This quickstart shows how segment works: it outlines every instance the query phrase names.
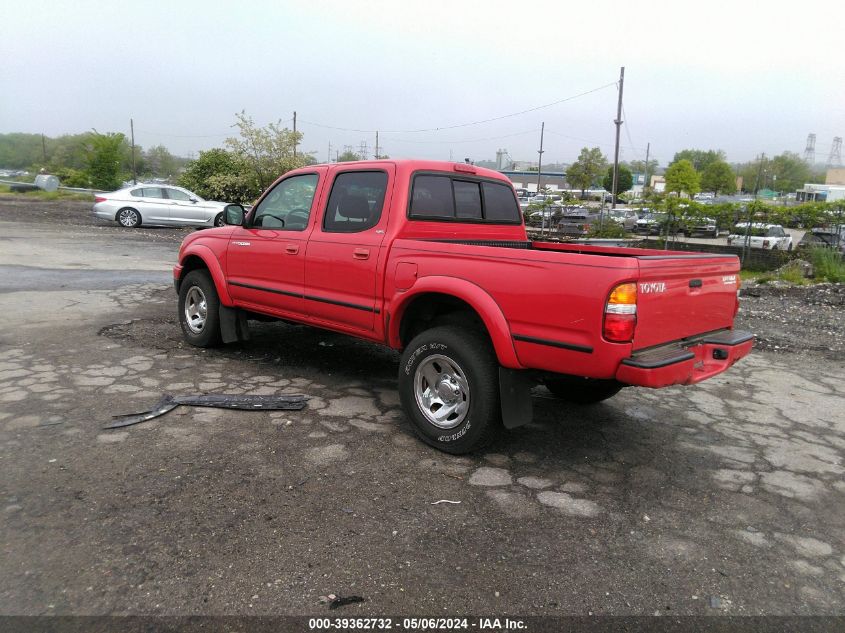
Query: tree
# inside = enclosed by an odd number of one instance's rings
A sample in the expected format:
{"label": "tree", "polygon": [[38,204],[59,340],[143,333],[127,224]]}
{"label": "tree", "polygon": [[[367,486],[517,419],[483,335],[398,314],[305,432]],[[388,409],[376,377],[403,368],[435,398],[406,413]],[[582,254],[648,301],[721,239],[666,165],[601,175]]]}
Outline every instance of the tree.
{"label": "tree", "polygon": [[725,160],[725,153],[721,150],[710,150],[686,149],[675,154],[672,163],[673,164],[683,160],[688,160],[696,170],[700,172],[704,170],[710,163]]}
{"label": "tree", "polygon": [[809,182],[814,182],[811,168],[795,153],[786,151],[771,160],[767,170],[767,177],[764,184],[773,190],[794,192]]}
{"label": "tree", "polygon": [[[633,173],[644,174],[646,173],[646,162],[643,160],[635,160],[631,161],[628,161],[627,164]],[[648,167],[647,171],[649,175],[654,175],[656,172],[660,162],[656,159],[649,159],[647,167]]]}
{"label": "tree", "polygon": [[337,162],[347,162],[363,160],[360,155],[350,150],[346,150],[337,157]]}
{"label": "tree", "polygon": [[700,176],[689,160],[683,159],[669,166],[665,172],[666,190],[672,192],[676,192],[680,196],[681,192],[685,192],[691,197],[700,191]]}
{"label": "tree", "polygon": [[[624,165],[620,164],[617,182],[617,195],[630,190],[633,186],[633,173]],[[602,184],[607,191],[612,192],[613,184],[613,167],[611,164],[608,169]]]}
{"label": "tree", "polygon": [[568,183],[576,189],[580,189],[583,196],[586,189],[593,185],[598,179],[607,167],[607,160],[601,152],[600,148],[591,148],[583,147],[578,158],[566,171],[566,176]]}
{"label": "tree", "polygon": [[190,162],[177,181],[179,185],[191,190],[205,198],[245,204],[251,202],[260,195],[261,191],[249,165],[244,159],[222,148],[216,148],[206,151],[201,151],[198,159]]}
{"label": "tree", "polygon": [[109,191],[119,188],[121,182],[120,173],[122,158],[122,147],[126,137],[120,133],[113,133],[101,134],[94,131],[89,137],[86,149],[87,172],[92,186],[97,189]]}
{"label": "tree", "polygon": [[169,177],[173,176],[178,172],[179,166],[177,159],[171,154],[167,148],[162,145],[158,145],[147,149],[143,154],[145,166],[144,171],[160,177]]}
{"label": "tree", "polygon": [[236,115],[236,124],[241,138],[228,138],[225,142],[226,147],[249,165],[258,186],[262,190],[269,186],[277,177],[291,170],[311,163],[314,159],[308,154],[300,151],[294,155],[294,151],[302,138],[302,134],[281,126],[281,121],[271,123],[266,127],[257,127],[251,117],[242,112]]}
{"label": "tree", "polygon": [[705,168],[701,176],[701,189],[705,191],[712,191],[714,195],[723,194],[733,194],[736,190],[736,177],[730,165],[723,161],[719,160],[711,163]]}

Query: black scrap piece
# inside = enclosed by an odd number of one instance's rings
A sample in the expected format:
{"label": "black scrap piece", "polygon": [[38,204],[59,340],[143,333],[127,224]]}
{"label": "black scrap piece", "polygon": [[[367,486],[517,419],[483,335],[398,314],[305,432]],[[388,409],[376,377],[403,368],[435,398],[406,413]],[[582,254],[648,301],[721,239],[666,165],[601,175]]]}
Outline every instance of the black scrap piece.
{"label": "black scrap piece", "polygon": [[338,597],[329,603],[329,609],[332,610],[336,609],[341,606],[357,603],[361,603],[365,601],[364,597],[356,596],[350,596],[346,597]]}
{"label": "black scrap piece", "polygon": [[214,394],[191,396],[172,396],[166,393],[152,409],[134,414],[114,416],[114,421],[103,428],[108,429],[120,428],[151,420],[164,414],[181,405],[243,410],[301,410],[306,406],[308,398],[302,395],[284,395],[276,396],[254,395],[236,395]]}

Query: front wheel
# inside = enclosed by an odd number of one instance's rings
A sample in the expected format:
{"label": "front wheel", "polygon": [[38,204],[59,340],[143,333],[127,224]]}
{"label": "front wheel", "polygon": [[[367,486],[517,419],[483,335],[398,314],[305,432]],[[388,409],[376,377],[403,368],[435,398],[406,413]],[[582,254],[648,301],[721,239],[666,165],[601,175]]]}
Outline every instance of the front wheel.
{"label": "front wheel", "polygon": [[225,215],[221,212],[215,217],[213,225],[215,227],[221,227],[225,225],[224,216]]}
{"label": "front wheel", "polygon": [[221,340],[219,318],[219,300],[215,286],[208,272],[204,270],[195,270],[188,273],[180,285],[178,305],[178,317],[184,337],[189,344],[199,347],[212,347],[219,344]]}
{"label": "front wheel", "polygon": [[126,228],[138,228],[141,224],[141,216],[135,209],[129,208],[123,208],[118,213],[116,219],[120,225]]}
{"label": "front wheel", "polygon": [[401,358],[398,385],[403,410],[410,420],[417,435],[425,442],[438,449],[451,454],[464,454],[481,448],[491,441],[501,427],[501,419],[498,383],[498,363],[492,346],[483,334],[464,327],[442,326],[430,329],[416,336],[404,350]]}
{"label": "front wheel", "polygon": [[592,404],[600,402],[614,396],[625,386],[614,380],[591,379],[574,376],[555,376],[544,379],[544,383],[551,393],[560,399],[577,404]]}

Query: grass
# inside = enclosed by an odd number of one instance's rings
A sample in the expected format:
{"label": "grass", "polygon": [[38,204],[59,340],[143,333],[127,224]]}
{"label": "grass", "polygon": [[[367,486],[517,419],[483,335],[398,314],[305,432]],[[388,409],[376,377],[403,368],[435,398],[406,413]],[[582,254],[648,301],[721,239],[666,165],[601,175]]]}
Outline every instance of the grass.
{"label": "grass", "polygon": [[62,191],[48,192],[40,190],[24,192],[11,192],[10,186],[6,185],[0,185],[0,195],[52,201],[53,200],[76,200],[93,201],[94,196],[91,194],[76,192]]}
{"label": "grass", "polygon": [[845,282],[845,260],[843,260],[843,256],[833,249],[823,248],[815,248],[810,251],[810,260],[813,265],[815,278],[820,281],[826,281],[836,283],[841,283]]}

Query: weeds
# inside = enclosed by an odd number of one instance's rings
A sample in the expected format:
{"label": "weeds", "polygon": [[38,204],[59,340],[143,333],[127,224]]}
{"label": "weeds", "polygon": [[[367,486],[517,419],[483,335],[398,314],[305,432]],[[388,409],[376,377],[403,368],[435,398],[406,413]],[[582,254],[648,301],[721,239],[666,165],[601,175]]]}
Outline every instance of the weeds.
{"label": "weeds", "polygon": [[813,265],[815,278],[820,281],[826,281],[836,283],[840,283],[845,282],[845,262],[842,255],[833,249],[825,248],[815,248],[810,251],[810,259]]}

